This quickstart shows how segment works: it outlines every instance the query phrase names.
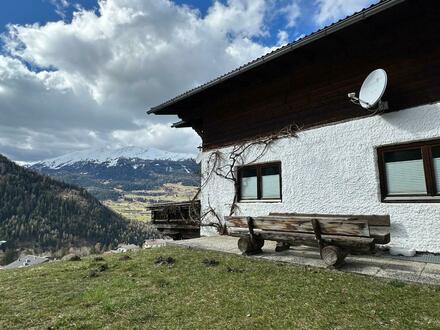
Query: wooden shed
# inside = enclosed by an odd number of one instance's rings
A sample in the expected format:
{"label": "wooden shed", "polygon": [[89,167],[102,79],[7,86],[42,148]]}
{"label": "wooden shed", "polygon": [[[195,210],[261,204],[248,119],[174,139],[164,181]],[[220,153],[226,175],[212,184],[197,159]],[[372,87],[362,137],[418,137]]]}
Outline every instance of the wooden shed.
{"label": "wooden shed", "polygon": [[168,236],[176,240],[179,239],[186,239],[195,238],[200,236],[200,201],[198,200],[193,201],[174,203],[163,203],[150,206],[149,209],[151,211],[152,223],[163,235]]}

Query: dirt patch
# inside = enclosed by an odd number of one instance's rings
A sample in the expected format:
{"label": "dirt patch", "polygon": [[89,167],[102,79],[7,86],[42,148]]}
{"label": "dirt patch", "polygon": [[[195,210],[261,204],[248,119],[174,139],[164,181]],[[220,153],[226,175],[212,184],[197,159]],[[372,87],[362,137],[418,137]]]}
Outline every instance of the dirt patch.
{"label": "dirt patch", "polygon": [[236,268],[230,267],[228,266],[226,269],[227,272],[234,273],[243,273],[244,271],[244,270]]}
{"label": "dirt patch", "polygon": [[176,260],[172,257],[169,256],[169,257],[158,256],[155,260],[155,264],[158,265],[172,265],[174,264]]}
{"label": "dirt patch", "polygon": [[100,273],[107,271],[109,268],[108,264],[107,263],[103,263],[98,265],[96,266],[98,267],[89,270],[88,278],[89,277],[97,277],[99,274]]}
{"label": "dirt patch", "polygon": [[202,262],[205,266],[210,267],[214,267],[219,265],[219,262],[217,260],[205,258]]}

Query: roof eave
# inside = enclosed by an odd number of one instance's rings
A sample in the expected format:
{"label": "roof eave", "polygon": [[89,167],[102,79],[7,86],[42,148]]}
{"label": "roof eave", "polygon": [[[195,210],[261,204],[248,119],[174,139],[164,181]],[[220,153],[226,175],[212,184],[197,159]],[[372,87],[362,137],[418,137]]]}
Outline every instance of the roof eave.
{"label": "roof eave", "polygon": [[292,51],[325,37],[355,23],[363,20],[407,0],[384,0],[379,3],[352,15],[333,24],[327,27],[317,31],[297,41],[285,46],[254,61],[209,82],[172,99],[148,110],[146,114],[168,114],[170,115],[178,113],[159,113],[163,110],[168,107],[203,91],[220,83],[252,69]]}

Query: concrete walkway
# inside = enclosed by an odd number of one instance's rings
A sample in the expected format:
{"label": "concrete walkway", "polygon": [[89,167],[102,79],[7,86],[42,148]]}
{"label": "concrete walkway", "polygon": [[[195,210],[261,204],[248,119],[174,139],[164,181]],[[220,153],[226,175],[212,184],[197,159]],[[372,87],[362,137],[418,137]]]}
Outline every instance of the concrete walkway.
{"label": "concrete walkway", "polygon": [[[346,263],[339,271],[349,272],[378,277],[418,283],[440,285],[440,264],[436,264],[393,259],[379,256],[347,256]],[[275,252],[275,242],[270,241],[266,241],[262,254],[251,257],[256,258],[265,259],[273,261],[325,268],[326,266],[321,260],[317,249],[306,247],[294,247],[287,251],[279,252]],[[242,255],[237,246],[237,238],[226,236],[216,236],[214,237],[204,237],[195,239],[169,242],[168,245],[172,245],[190,248],[202,249]]]}

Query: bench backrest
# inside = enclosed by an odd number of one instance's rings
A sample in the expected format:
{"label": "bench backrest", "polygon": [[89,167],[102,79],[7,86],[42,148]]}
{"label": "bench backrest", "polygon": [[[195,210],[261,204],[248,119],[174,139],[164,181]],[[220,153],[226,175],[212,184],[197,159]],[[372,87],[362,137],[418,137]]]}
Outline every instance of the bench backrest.
{"label": "bench backrest", "polygon": [[274,212],[269,214],[271,216],[295,216],[308,217],[331,218],[342,218],[361,219],[368,220],[369,226],[381,226],[390,227],[390,215],[330,215],[316,214],[294,213],[278,213]]}
{"label": "bench backrest", "polygon": [[[345,236],[370,237],[370,233],[368,220],[364,219],[357,219],[350,217],[332,217],[330,218],[319,216],[285,215],[268,215],[270,216],[252,217],[253,228],[257,230],[280,232],[314,233],[312,222],[312,219],[316,219],[319,224],[322,235],[338,235]],[[229,228],[248,228],[248,217],[240,216],[234,216],[232,217],[226,217],[226,226]]]}
{"label": "bench backrest", "polygon": [[343,218],[358,219],[367,220],[368,222],[370,233],[370,237],[374,238],[376,244],[388,244],[391,239],[390,230],[391,232],[391,223],[389,215],[344,215],[312,214],[290,213],[270,213],[271,216],[302,216],[311,217],[336,218]]}

